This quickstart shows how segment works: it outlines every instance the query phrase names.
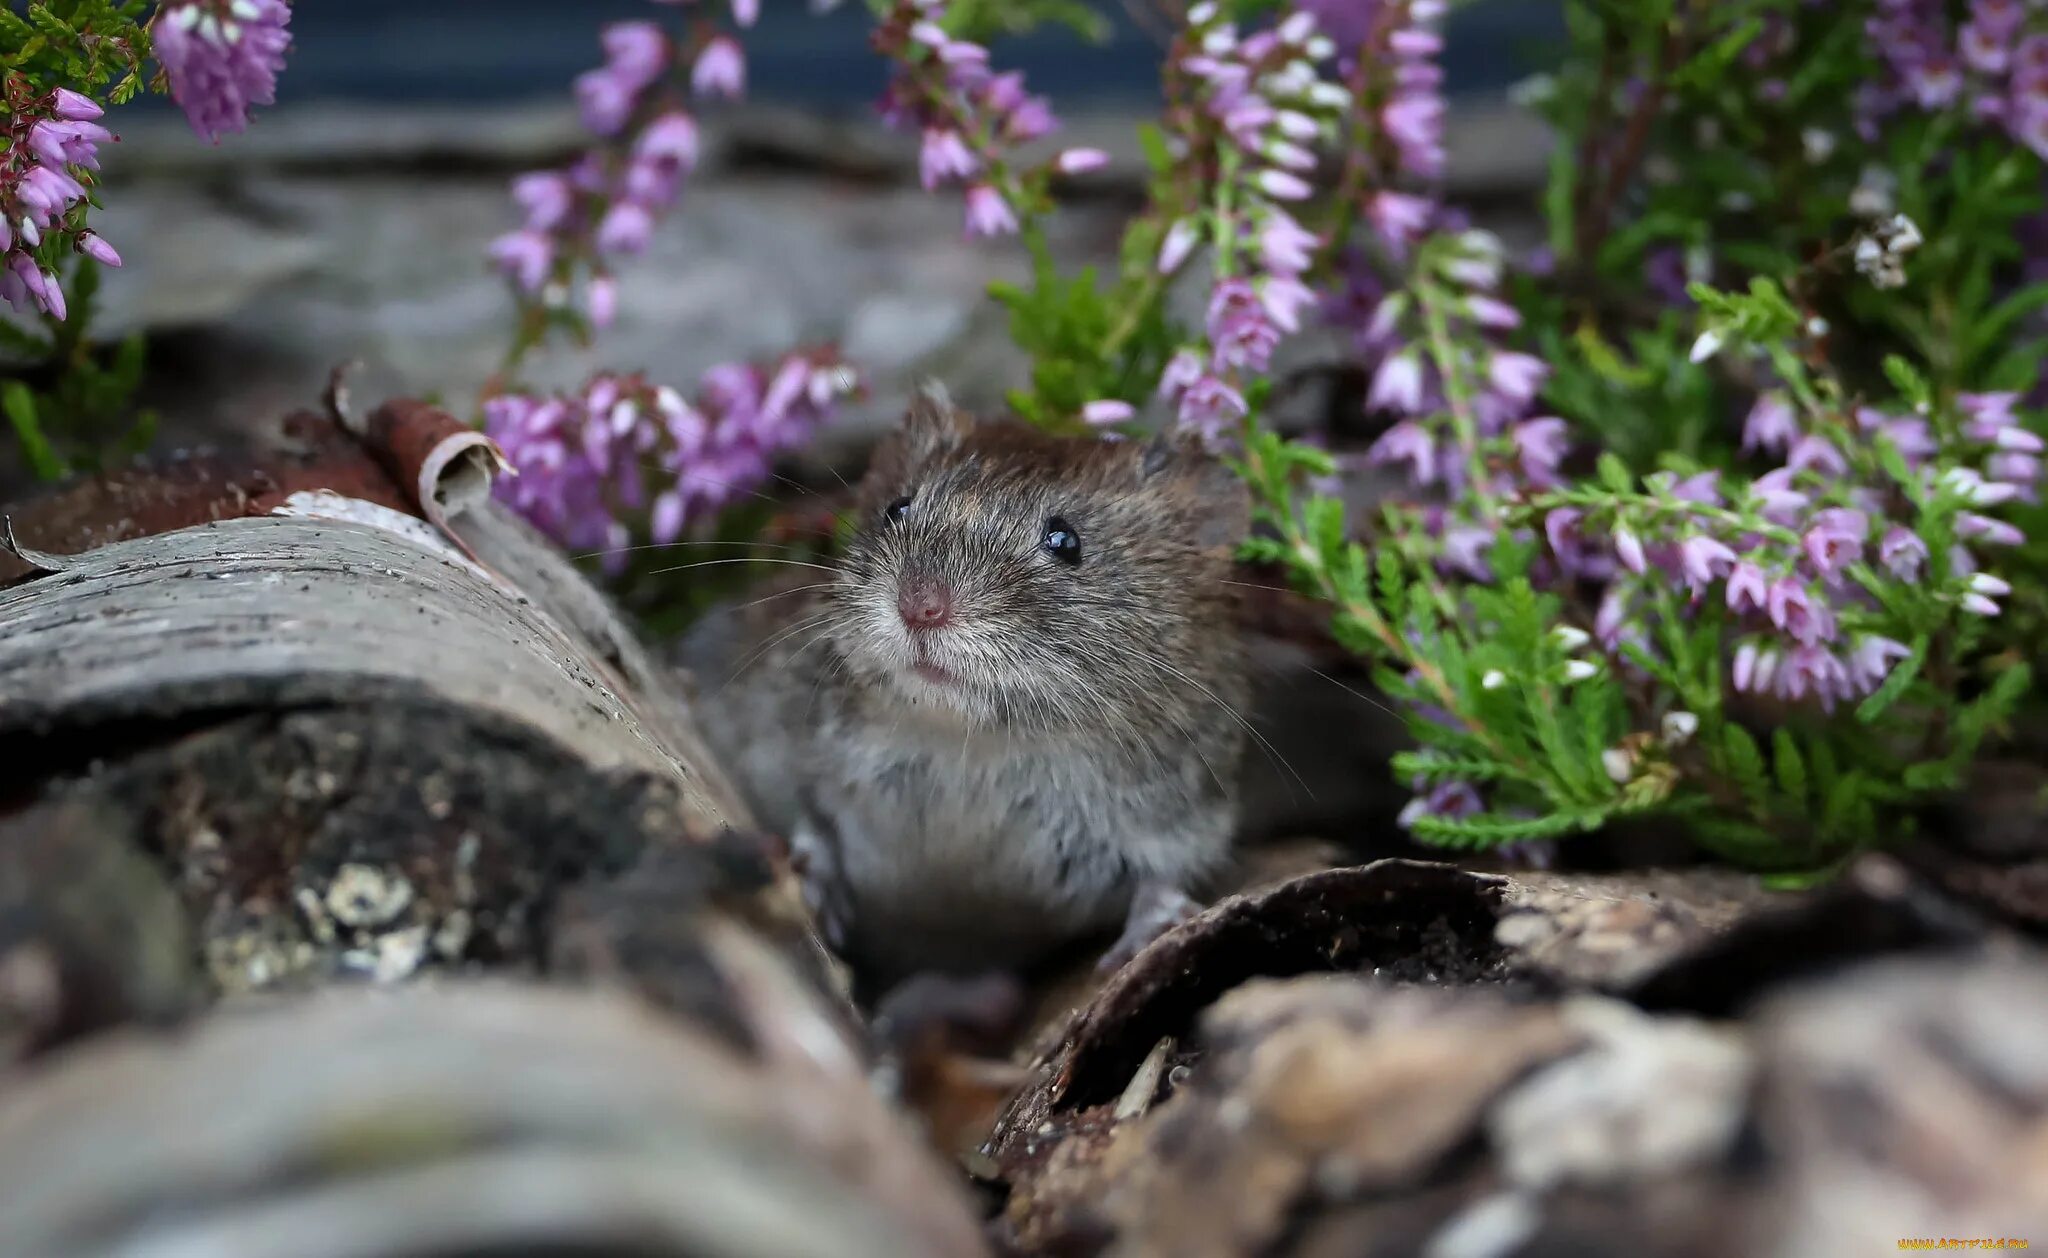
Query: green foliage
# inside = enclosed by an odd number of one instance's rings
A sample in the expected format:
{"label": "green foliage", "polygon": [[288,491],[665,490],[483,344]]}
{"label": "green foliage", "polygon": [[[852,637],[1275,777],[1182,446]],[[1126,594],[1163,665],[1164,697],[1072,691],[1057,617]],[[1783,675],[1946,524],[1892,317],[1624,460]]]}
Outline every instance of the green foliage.
{"label": "green foliage", "polygon": [[85,337],[98,295],[98,264],[79,256],[70,284],[73,318],[62,324],[52,324],[40,335],[0,324],[4,348],[45,364],[34,374],[48,381],[38,391],[25,376],[0,381],[0,404],[30,471],[41,480],[57,480],[74,473],[92,471],[145,451],[155,435],[157,415],[134,404],[148,358],[145,342],[138,333],[111,347],[97,347]]}
{"label": "green foliage", "polygon": [[[1082,406],[1094,400],[1120,400],[1138,404],[1145,402],[1180,336],[1165,314],[1160,284],[1144,270],[1133,276],[1131,267],[1106,285],[1092,267],[1067,280],[1061,277],[1040,232],[1026,233],[1034,260],[1032,286],[992,283],[990,294],[1010,311],[1012,340],[1032,358],[1030,388],[1010,391],[1009,404],[1023,418],[1049,428],[1076,427]],[[1157,232],[1142,222],[1129,229],[1126,251],[1151,253],[1157,250]]]}
{"label": "green foliage", "polygon": [[952,0],[946,11],[946,26],[952,35],[985,44],[999,37],[1027,34],[1047,25],[1064,28],[1092,42],[1105,42],[1113,32],[1109,20],[1089,0]]}
{"label": "green foliage", "polygon": [[[147,355],[139,337],[107,349],[86,341],[98,289],[99,265],[71,247],[98,201],[88,196],[30,252],[44,271],[66,277],[67,321],[44,319],[33,330],[0,322],[0,359],[11,377],[0,383],[0,408],[30,470],[41,479],[54,479],[140,452],[154,435],[155,416],[134,411],[133,401]],[[62,87],[109,105],[120,105],[153,84],[145,69],[151,46],[144,23],[153,7],[148,0],[43,0],[0,7],[0,80],[10,97],[30,100]],[[74,172],[90,187],[91,171]]]}
{"label": "green foliage", "polygon": [[142,24],[152,7],[149,0],[44,0],[0,7],[0,68],[41,90],[64,87],[105,102],[123,103],[146,86],[143,64],[150,52],[148,35]]}

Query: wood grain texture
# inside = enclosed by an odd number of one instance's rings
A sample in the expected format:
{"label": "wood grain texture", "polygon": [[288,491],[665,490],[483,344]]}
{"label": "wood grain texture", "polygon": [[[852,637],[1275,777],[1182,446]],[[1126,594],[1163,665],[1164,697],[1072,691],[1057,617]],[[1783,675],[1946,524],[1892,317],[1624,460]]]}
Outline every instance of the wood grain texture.
{"label": "wood grain texture", "polygon": [[[639,769],[672,779],[683,788],[691,818],[709,827],[749,825],[749,818],[697,741],[688,717],[627,633],[571,575],[548,569],[561,561],[498,521],[490,564],[504,579],[491,581],[382,530],[333,522],[259,518],[235,520],[112,544],[79,556],[69,569],[0,591],[0,741],[134,721],[183,720],[202,712],[377,702],[380,696],[425,694],[538,729],[595,769]],[[568,624],[551,609],[572,608]]]}

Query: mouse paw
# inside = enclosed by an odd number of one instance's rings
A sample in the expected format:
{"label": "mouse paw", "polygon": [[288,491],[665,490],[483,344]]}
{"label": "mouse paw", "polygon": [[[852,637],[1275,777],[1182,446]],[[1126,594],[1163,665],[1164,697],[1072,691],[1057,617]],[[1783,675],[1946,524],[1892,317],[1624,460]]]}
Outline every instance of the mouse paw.
{"label": "mouse paw", "polygon": [[1097,970],[1102,973],[1112,973],[1126,965],[1155,940],[1174,927],[1199,912],[1202,905],[1171,884],[1149,883],[1141,886],[1134,895],[1122,933],[1098,963]]}
{"label": "mouse paw", "polygon": [[825,943],[835,951],[842,951],[847,944],[851,923],[851,905],[849,896],[832,847],[808,826],[799,825],[791,841],[791,867],[797,874],[804,901]]}

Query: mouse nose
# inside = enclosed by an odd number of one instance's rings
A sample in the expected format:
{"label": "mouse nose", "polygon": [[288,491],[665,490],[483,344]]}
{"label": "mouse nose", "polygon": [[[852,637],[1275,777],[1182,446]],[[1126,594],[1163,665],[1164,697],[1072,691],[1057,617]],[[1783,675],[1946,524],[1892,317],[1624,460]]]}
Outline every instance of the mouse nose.
{"label": "mouse nose", "polygon": [[906,580],[899,590],[898,606],[901,617],[907,626],[914,630],[936,629],[950,622],[953,610],[951,589],[943,582],[935,579]]}

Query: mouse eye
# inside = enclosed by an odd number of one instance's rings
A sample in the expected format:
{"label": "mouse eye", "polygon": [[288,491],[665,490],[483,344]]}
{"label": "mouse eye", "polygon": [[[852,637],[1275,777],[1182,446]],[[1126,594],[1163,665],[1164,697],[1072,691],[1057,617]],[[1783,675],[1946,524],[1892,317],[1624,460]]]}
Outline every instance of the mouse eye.
{"label": "mouse eye", "polygon": [[908,497],[900,498],[889,505],[883,512],[886,523],[895,524],[902,520],[912,504],[912,499]]}
{"label": "mouse eye", "polygon": [[1078,532],[1062,517],[1052,517],[1046,521],[1040,543],[1042,550],[1069,566],[1077,566],[1081,558],[1081,546]]}

